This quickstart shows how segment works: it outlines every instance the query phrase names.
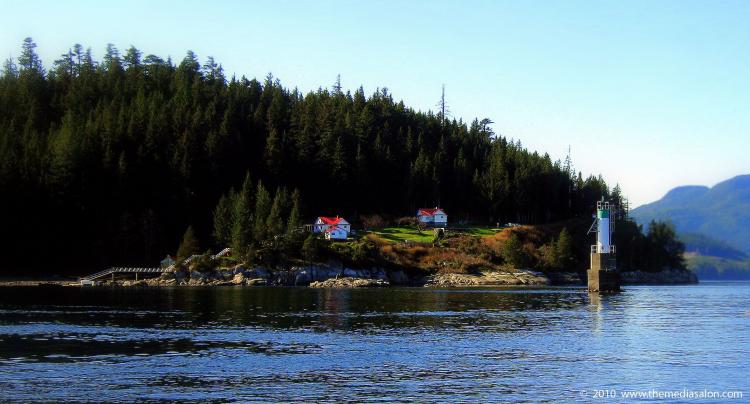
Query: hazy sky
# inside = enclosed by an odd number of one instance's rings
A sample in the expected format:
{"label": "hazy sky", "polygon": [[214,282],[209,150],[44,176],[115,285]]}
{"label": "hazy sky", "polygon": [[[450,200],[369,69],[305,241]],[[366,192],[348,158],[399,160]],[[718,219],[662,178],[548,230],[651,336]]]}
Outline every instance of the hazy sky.
{"label": "hazy sky", "polygon": [[564,159],[570,144],[575,167],[585,173],[601,173],[611,183],[620,183],[633,205],[651,202],[676,185],[715,183],[750,170],[750,1],[458,1],[368,2],[134,1],[2,1],[0,18],[0,57],[17,56],[24,36],[33,36],[46,67],[76,42],[91,48],[98,59],[109,42],[123,51],[132,44],[144,52],[180,60],[189,48],[203,60],[213,55],[229,75],[263,78],[270,71],[286,85],[306,91],[333,84],[338,73],[346,90],[363,85],[367,94],[383,86],[417,110],[435,109],[444,82],[452,116],[466,120],[487,117],[493,120],[495,131],[557,159]]}

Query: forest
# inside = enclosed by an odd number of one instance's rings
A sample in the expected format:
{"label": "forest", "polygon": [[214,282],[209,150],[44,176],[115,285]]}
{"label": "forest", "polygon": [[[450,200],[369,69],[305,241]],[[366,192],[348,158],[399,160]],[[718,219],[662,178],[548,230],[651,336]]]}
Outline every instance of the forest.
{"label": "forest", "polygon": [[[0,212],[3,257],[2,272],[79,273],[112,265],[155,265],[165,254],[175,252],[183,234],[189,226],[203,249],[220,249],[242,235],[231,232],[242,231],[257,240],[322,215],[343,215],[356,225],[361,216],[376,214],[394,218],[413,215],[418,207],[443,206],[453,222],[541,224],[589,217],[601,197],[623,202],[618,188],[610,189],[601,176],[585,176],[573,169],[571,161],[552,161],[549,155],[526,150],[520,142],[493,132],[489,118],[465,122],[440,113],[416,111],[395,98],[385,87],[367,95],[362,87],[345,92],[339,81],[308,93],[284,86],[271,73],[261,80],[225,75],[221,65],[210,56],[203,62],[190,50],[179,62],[144,53],[132,46],[122,53],[110,44],[101,60],[95,61],[90,50],[76,44],[45,68],[30,37],[24,40],[17,58],[5,60],[0,77]],[[263,213],[282,220],[261,218],[250,228],[238,230],[221,218],[240,208],[250,221],[261,197]],[[252,197],[237,197],[253,189]]]}

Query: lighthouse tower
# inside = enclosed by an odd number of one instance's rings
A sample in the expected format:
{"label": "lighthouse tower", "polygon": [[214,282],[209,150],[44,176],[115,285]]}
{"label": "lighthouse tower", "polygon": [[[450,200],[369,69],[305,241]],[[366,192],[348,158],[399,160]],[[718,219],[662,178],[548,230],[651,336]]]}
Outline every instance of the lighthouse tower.
{"label": "lighthouse tower", "polygon": [[617,208],[604,200],[597,202],[597,207],[595,220],[588,233],[596,232],[596,244],[591,246],[590,263],[590,267],[587,272],[588,284],[588,290],[592,292],[615,292],[620,290],[620,278],[616,266],[616,251],[615,247],[611,242],[614,229],[614,219],[613,214]]}

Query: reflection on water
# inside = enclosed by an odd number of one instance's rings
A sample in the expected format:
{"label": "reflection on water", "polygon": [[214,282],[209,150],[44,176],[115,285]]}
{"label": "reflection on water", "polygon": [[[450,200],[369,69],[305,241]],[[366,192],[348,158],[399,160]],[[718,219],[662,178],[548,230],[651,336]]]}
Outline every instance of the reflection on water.
{"label": "reflection on water", "polygon": [[448,290],[419,288],[344,290],[296,288],[193,288],[151,289],[3,288],[0,292],[0,400],[220,400],[388,400],[451,401],[459,400],[566,401],[579,399],[581,389],[675,389],[750,390],[744,376],[749,371],[745,359],[750,353],[750,283],[714,284],[680,287],[632,287],[617,295],[591,295],[581,288]]}

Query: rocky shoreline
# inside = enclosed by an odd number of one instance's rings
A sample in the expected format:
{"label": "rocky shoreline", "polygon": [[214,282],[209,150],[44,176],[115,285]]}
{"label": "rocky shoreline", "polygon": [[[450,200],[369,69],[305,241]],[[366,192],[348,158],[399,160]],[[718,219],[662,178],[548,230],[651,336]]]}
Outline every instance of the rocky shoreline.
{"label": "rocky shoreline", "polygon": [[[535,271],[520,269],[509,272],[482,272],[475,274],[440,273],[426,276],[409,276],[404,270],[390,270],[381,268],[361,269],[348,268],[339,263],[333,263],[291,267],[283,269],[271,270],[262,267],[246,268],[241,266],[216,270],[206,273],[187,269],[165,272],[158,277],[149,279],[104,281],[101,285],[130,287],[139,286],[161,287],[178,286],[307,286],[317,288],[341,288],[403,286],[448,288],[453,287],[580,285],[585,285],[585,274],[567,273],[547,274]],[[666,270],[656,273],[638,271],[621,273],[623,285],[673,285],[698,283],[698,279],[693,272],[678,270]]]}
{"label": "rocky shoreline", "polygon": [[[363,269],[349,268],[339,262],[332,261],[328,263],[299,266],[272,270],[261,267],[247,268],[240,265],[232,268],[216,269],[206,273],[186,268],[163,273],[159,277],[139,280],[127,279],[99,281],[96,285],[132,287],[215,286],[308,286],[316,288],[343,288],[399,286],[450,288],[461,287],[578,285],[586,286],[586,273],[545,273],[523,269],[505,272],[495,271],[487,271],[474,274],[440,273],[428,275],[409,274],[405,271],[380,268]],[[620,273],[623,285],[674,285],[699,283],[696,275],[690,271],[676,270],[664,270],[660,272],[633,271]],[[80,282],[58,280],[47,280],[9,279],[5,281],[0,280],[0,286],[80,286]]]}

